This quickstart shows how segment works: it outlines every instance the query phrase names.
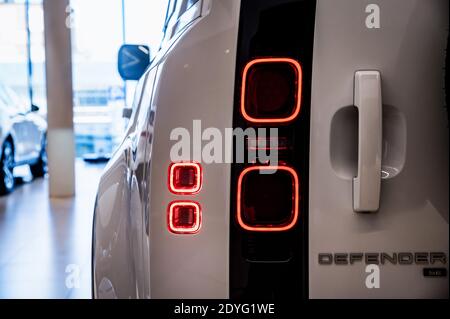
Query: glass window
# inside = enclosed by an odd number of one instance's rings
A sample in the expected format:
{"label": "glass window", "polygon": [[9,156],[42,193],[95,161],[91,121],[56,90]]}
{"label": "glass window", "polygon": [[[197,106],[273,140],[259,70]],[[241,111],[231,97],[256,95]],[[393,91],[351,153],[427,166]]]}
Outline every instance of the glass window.
{"label": "glass window", "polygon": [[163,34],[163,26],[169,0],[154,0],[150,1],[146,0],[124,0],[125,8],[124,12],[125,16],[125,42],[129,44],[144,44],[149,46],[153,54],[157,53]]}
{"label": "glass window", "polygon": [[29,110],[28,106],[28,102],[19,96],[10,88],[6,86],[0,86],[0,99],[4,106],[11,110],[12,110],[13,113],[24,113],[28,111]]}
{"label": "glass window", "polygon": [[167,16],[164,27],[164,41],[167,42],[169,41],[176,35],[181,31],[191,22],[201,15],[200,5],[197,6],[197,10],[189,10],[197,3],[199,3],[199,0],[171,0],[169,7],[170,9]]}
{"label": "glass window", "polygon": [[0,83],[10,87],[19,94],[28,98],[28,67],[26,25],[26,9],[24,4],[8,2],[9,3],[0,3]]}
{"label": "glass window", "polygon": [[[0,82],[13,90],[15,95],[18,95],[23,107],[28,111],[31,105],[30,96],[30,90],[29,86],[31,85],[33,94],[33,103],[40,106],[41,112],[45,114],[46,106],[45,77],[45,54],[42,0],[29,0],[28,5],[25,0],[7,1],[0,1]],[[30,44],[29,49],[28,53],[28,43]],[[28,30],[30,31],[28,40]]]}
{"label": "glass window", "polygon": [[159,48],[168,0],[70,0],[70,16],[72,23],[72,50],[73,72],[74,120],[77,150],[77,155],[82,156],[87,153],[110,154],[121,141],[124,131],[124,121],[122,117],[122,111],[124,107],[131,106],[137,82],[128,81],[126,84],[120,77],[117,70],[117,55],[120,47],[123,43],[148,45],[154,55]]}
{"label": "glass window", "polygon": [[105,154],[110,154],[115,146],[114,141],[121,136],[121,110],[125,106],[123,82],[117,71],[117,53],[122,43],[122,12],[121,1],[117,0],[70,0],[70,7],[71,30],[72,40],[73,93],[74,101],[74,127],[76,139],[76,146],[77,156],[82,156],[88,153]]}
{"label": "glass window", "polygon": [[[151,56],[155,55],[159,49],[163,36],[163,28],[169,0],[154,0],[150,1],[146,0],[124,0],[125,35],[124,42],[128,44],[143,44],[149,46]],[[132,105],[137,82],[133,81],[127,81],[126,86],[126,103],[129,107]],[[173,4],[176,1],[172,0]]]}
{"label": "glass window", "polygon": [[44,22],[42,0],[33,0],[35,1],[30,1],[28,14],[29,20],[30,44],[30,58],[32,65],[31,83],[33,95],[33,104],[40,106],[40,113],[46,113],[47,109],[46,92],[45,63],[45,45]]}
{"label": "glass window", "polygon": [[[124,122],[122,118],[122,109],[126,106],[131,106],[137,82],[129,81],[125,83],[120,77],[117,70],[117,55],[120,46],[125,43],[148,45],[154,56],[159,49],[163,34],[163,25],[168,9],[169,0],[71,0],[67,12],[70,22],[72,45],[74,116],[77,156],[82,156],[87,153],[111,153],[123,138]],[[14,103],[29,109],[31,102],[30,98],[32,93],[32,102],[40,107],[40,112],[46,113],[45,48],[42,0],[0,0],[0,84],[9,87],[20,102]],[[175,9],[176,0],[171,0]]]}

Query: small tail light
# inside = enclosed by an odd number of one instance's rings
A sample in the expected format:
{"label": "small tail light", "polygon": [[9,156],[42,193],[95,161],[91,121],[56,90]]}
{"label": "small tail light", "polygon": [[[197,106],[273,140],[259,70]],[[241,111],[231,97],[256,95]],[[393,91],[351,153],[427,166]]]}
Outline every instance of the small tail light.
{"label": "small tail light", "polygon": [[200,164],[192,162],[184,162],[182,163],[172,163],[169,168],[169,189],[172,193],[177,194],[195,194],[199,192],[201,188],[202,184],[202,170]]}
{"label": "small tail light", "polygon": [[[237,220],[240,226],[247,231],[264,232],[273,232],[286,231],[294,227],[298,219],[299,201],[299,182],[297,173],[293,168],[285,166],[252,166],[243,170],[238,179],[237,202]],[[276,172],[271,174],[260,174],[264,170],[276,170]]]}
{"label": "small tail light", "polygon": [[195,202],[191,201],[176,201],[169,204],[168,211],[168,228],[170,232],[177,234],[195,234],[200,230],[201,226],[201,209],[199,204]]}
{"label": "small tail light", "polygon": [[299,115],[301,106],[302,80],[302,70],[300,65],[296,60],[288,58],[265,58],[261,59],[255,59],[248,63],[244,69],[242,82],[241,95],[241,113],[246,120],[253,123],[285,123],[293,121]]}

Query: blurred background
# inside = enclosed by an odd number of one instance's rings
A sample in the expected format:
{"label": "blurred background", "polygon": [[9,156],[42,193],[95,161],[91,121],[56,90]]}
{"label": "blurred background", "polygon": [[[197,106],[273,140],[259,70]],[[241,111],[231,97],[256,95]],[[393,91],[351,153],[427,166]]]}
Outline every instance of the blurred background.
{"label": "blurred background", "polygon": [[[130,114],[123,111],[130,110],[137,81],[123,81],[118,72],[118,51],[123,44],[139,44],[146,52],[147,64],[158,50],[164,35],[164,27],[169,10],[182,2],[171,0],[0,0],[0,298],[91,298],[91,237],[93,212],[98,183],[106,162],[122,140]],[[45,61],[48,56],[55,57],[50,61]]]}
{"label": "blurred background", "polygon": [[[71,0],[67,12],[67,21],[71,28],[72,50],[73,96],[75,141],[77,158],[89,154],[110,154],[120,141],[124,128],[122,117],[122,109],[127,105],[131,105],[136,82],[122,81],[117,70],[117,52],[122,44],[129,43],[149,45],[151,52],[156,52],[161,41],[166,8],[168,0]],[[44,30],[43,0],[0,0],[0,85],[9,88],[16,93],[19,98],[40,107],[39,113],[46,117],[45,45]]]}

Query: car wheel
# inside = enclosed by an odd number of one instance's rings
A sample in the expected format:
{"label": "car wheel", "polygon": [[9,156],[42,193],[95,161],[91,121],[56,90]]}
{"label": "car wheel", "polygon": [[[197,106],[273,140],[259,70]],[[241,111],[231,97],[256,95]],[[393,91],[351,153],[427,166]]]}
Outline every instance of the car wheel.
{"label": "car wheel", "polygon": [[12,142],[10,140],[6,140],[3,145],[0,160],[0,194],[2,195],[9,194],[14,188],[15,181],[13,173],[14,165],[14,150]]}
{"label": "car wheel", "polygon": [[48,164],[46,148],[47,143],[46,142],[46,137],[44,137],[39,158],[37,162],[35,164],[31,165],[30,166],[30,170],[33,176],[33,177],[38,178],[43,177],[47,174],[48,170]]}

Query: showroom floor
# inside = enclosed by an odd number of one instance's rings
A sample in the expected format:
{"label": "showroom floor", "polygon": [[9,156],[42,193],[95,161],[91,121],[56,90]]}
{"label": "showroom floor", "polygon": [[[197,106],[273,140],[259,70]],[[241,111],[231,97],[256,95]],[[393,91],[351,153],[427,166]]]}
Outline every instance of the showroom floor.
{"label": "showroom floor", "polygon": [[18,168],[19,174],[23,176],[23,181],[11,195],[0,197],[0,298],[90,298],[91,294],[90,275],[90,266],[92,215],[98,181],[103,168],[102,164],[87,164],[80,160],[76,163],[77,185],[77,196],[70,199],[48,199],[48,184],[46,179],[30,181],[28,168]]}

